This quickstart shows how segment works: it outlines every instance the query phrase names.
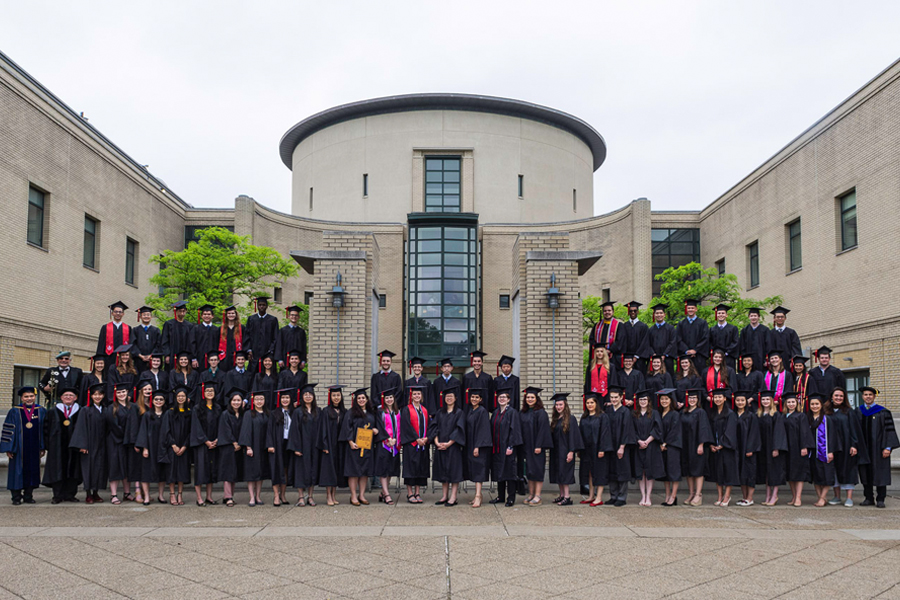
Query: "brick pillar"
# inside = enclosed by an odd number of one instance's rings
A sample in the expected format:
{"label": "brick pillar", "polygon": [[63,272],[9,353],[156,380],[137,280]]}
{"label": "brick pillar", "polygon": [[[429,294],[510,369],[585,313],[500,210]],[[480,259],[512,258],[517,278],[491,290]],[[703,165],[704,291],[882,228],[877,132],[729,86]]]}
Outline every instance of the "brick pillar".
{"label": "brick pillar", "polygon": [[651,241],[651,202],[645,198],[640,198],[633,201],[631,205],[632,238],[633,254],[633,298],[621,298],[620,301],[625,302],[635,300],[645,305],[649,304],[652,299],[652,264]]}
{"label": "brick pillar", "polygon": [[256,209],[256,203],[254,199],[245,195],[241,195],[235,198],[234,232],[238,235],[253,235]]}
{"label": "brick pillar", "polygon": [[14,342],[13,338],[7,337],[0,337],[0,407],[5,408],[12,405],[14,380]]}

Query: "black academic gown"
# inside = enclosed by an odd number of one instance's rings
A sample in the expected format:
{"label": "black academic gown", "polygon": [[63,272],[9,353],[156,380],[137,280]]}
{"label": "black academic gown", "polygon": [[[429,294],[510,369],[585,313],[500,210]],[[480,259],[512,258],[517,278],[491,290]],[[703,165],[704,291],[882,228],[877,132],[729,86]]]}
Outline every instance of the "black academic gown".
{"label": "black academic gown", "polygon": [[138,357],[141,355],[148,356],[161,351],[162,333],[160,329],[152,325],[145,327],[142,324],[132,327],[131,334],[134,345],[131,352],[135,365],[136,370],[139,374],[150,368],[149,361],[144,361]]}
{"label": "black academic gown", "polygon": [[[790,372],[785,370],[778,374],[770,373],[767,371],[762,373],[763,381],[761,391],[769,390],[775,395],[778,390],[778,382],[783,375],[784,379],[782,389],[782,393],[791,392],[794,390],[794,379]],[[780,410],[783,406],[783,402],[780,397],[776,397],[776,405]]]}
{"label": "black academic gown", "polygon": [[277,389],[301,389],[308,381],[307,373],[301,370],[300,370],[295,373],[289,369],[285,369],[278,374],[278,378]]}
{"label": "black academic gown", "polygon": [[[375,415],[367,412],[361,415],[354,415],[351,409],[345,417],[342,424],[338,440],[343,448],[344,456],[344,477],[371,477],[374,473],[375,447],[381,440],[381,430],[378,426]],[[379,430],[373,437],[372,448],[366,450],[361,448],[356,450],[351,448],[349,442],[357,440],[357,429],[367,428]]]}
{"label": "black academic gown", "polygon": [[136,444],[139,432],[142,417],[136,405],[132,405],[127,418],[124,439],[127,457],[127,469],[126,476],[129,481],[133,483],[141,481],[142,469],[142,458],[140,449],[136,449]]}
{"label": "black academic gown", "polygon": [[[672,482],[681,481],[682,475],[683,427],[681,421],[681,413],[676,410],[670,410],[664,415],[659,412],[662,430],[662,435],[660,439],[664,469],[664,475],[657,478],[663,481]],[[663,442],[666,450],[662,450]]]}
{"label": "black academic gown", "polygon": [[[153,411],[146,411],[142,417],[135,446],[141,450],[141,473],[140,482],[145,483],[157,483],[166,481],[166,465],[160,462],[160,442],[159,437],[162,420],[162,416],[157,414]],[[144,458],[142,450],[147,450],[148,456]]]}
{"label": "black academic gown", "polygon": [[630,373],[623,369],[617,371],[617,381],[618,385],[624,388],[623,395],[623,399],[633,400],[635,393],[646,389],[645,382],[643,374],[636,369],[632,369]]}
{"label": "black academic gown", "polygon": [[320,414],[318,420],[317,448],[321,454],[318,485],[329,487],[347,487],[348,483],[345,476],[343,467],[344,457],[341,444],[338,440],[342,422],[348,412],[344,410],[337,410],[331,406],[327,406]]}
{"label": "black academic gown", "polygon": [[810,480],[810,468],[809,455],[801,456],[801,450],[806,449],[809,453],[814,449],[815,441],[812,435],[807,413],[796,411],[785,416],[784,421],[788,449],[785,453],[785,470],[787,482],[796,481],[805,482]]}
{"label": "black academic gown", "polygon": [[115,354],[114,350],[125,343],[125,331],[128,331],[128,343],[134,342],[132,329],[130,325],[123,322],[117,327],[113,326],[112,344],[107,344],[107,323],[102,327],[98,336],[98,340],[96,354],[106,356],[106,369],[108,370],[115,366]]}
{"label": "black academic gown", "polygon": [[[46,451],[46,460],[41,484],[48,487],[68,480],[76,484],[81,483],[81,468],[80,451],[69,446],[82,408],[70,413],[68,419],[59,404],[47,410],[46,418],[44,424],[44,443]],[[69,425],[64,425],[67,420]]]}
{"label": "black academic gown", "polygon": [[[443,375],[439,375],[432,383],[433,399],[432,397],[433,407],[426,404],[423,396],[423,405],[428,411],[430,415],[436,414],[438,410],[442,409],[441,395],[444,390],[456,387],[461,388],[461,381],[452,376],[445,382]],[[486,398],[482,400],[486,408],[491,408],[487,405],[490,399]]]}
{"label": "black academic gown", "polygon": [[[219,347],[220,333],[220,328],[214,325],[207,326],[202,322],[193,326],[193,341],[194,345],[193,350],[193,358],[198,361],[198,370],[203,370],[208,368],[207,354],[213,351],[218,351]],[[219,369],[228,370],[223,360],[219,364]]]}
{"label": "black academic gown", "polygon": [[[434,397],[434,392],[432,384],[424,375],[418,378],[412,377],[405,380],[404,385],[404,391],[401,398],[394,400],[399,400],[398,404],[398,408],[402,410],[406,406],[409,401],[410,388],[414,386],[422,388],[422,403],[425,408],[436,406],[436,401]],[[429,412],[431,412],[432,408],[429,408]]]}
{"label": "black academic gown", "polygon": [[130,448],[126,448],[124,441],[130,412],[132,408],[129,401],[125,406],[119,405],[117,411],[115,405],[111,405],[103,410],[103,415],[107,422],[107,458],[109,471],[108,476],[110,481],[120,481],[128,478],[129,457]]}
{"label": "black academic gown", "polygon": [[458,483],[464,480],[465,445],[466,441],[466,411],[458,408],[451,412],[439,411],[433,419],[431,441],[443,443],[453,441],[454,443],[444,450],[440,450],[435,446],[432,468],[432,479],[444,483]]}
{"label": "black academic gown", "polygon": [[[219,368],[214,372],[210,369],[206,369],[200,372],[200,385],[202,390],[204,384],[212,382],[216,385],[215,403],[219,405],[220,409],[225,410],[227,403],[224,398],[224,394],[231,389],[225,389],[225,384],[226,372]],[[200,402],[204,401],[202,392],[199,397]],[[250,392],[245,388],[240,388]]]}
{"label": "black academic gown", "polygon": [[217,455],[218,466],[217,480],[224,482],[239,482],[245,480],[243,470],[245,452],[243,447],[234,448],[234,443],[240,439],[241,418],[230,411],[221,412],[218,425],[217,444]]}
{"label": "black academic gown", "polygon": [[[525,476],[528,481],[544,481],[546,469],[546,459],[547,451],[553,447],[553,441],[549,425],[549,417],[544,409],[528,410],[521,413],[522,431],[523,440],[522,451],[525,461]],[[540,449],[540,453],[535,453],[535,449]]]}
{"label": "black academic gown", "polygon": [[764,372],[756,370],[751,370],[750,374],[748,375],[741,371],[735,373],[735,383],[733,389],[754,392],[754,398],[748,399],[752,404],[754,411],[758,404],[758,399],[756,395],[765,389]]}
{"label": "black academic gown", "polygon": [[374,414],[376,407],[379,407],[381,402],[381,394],[383,391],[396,390],[398,394],[402,397],[403,389],[403,382],[401,376],[394,371],[384,372],[380,370],[370,376],[370,385],[369,406]]}
{"label": "black academic gown", "polygon": [[[756,484],[774,487],[784,484],[786,480],[785,475],[784,461],[788,448],[783,414],[777,411],[772,414],[765,413],[758,417],[758,422],[760,441],[760,450],[757,456],[757,467]],[[773,456],[773,452],[778,450],[778,456]]]}
{"label": "black academic gown", "polygon": [[288,445],[288,449],[290,453],[289,472],[289,478],[293,483],[294,487],[301,489],[308,489],[314,487],[318,482],[318,476],[320,457],[320,452],[317,446],[318,438],[318,421],[322,413],[318,411],[310,413],[300,406],[292,415]]}
{"label": "black academic gown", "polygon": [[736,390],[733,386],[735,385],[736,377],[733,369],[723,365],[718,371],[711,365],[701,373],[700,378],[702,384],[702,388],[706,393],[707,408],[713,410],[713,393],[714,389],[729,388]]}
{"label": "black academic gown", "polygon": [[[578,423],[574,415],[569,415],[568,431],[564,431],[562,422],[558,421],[555,428],[551,426],[551,433],[553,444],[550,453],[549,482],[561,485],[570,485],[576,483],[574,456],[584,449],[584,445]],[[573,460],[568,463],[567,458],[570,452],[573,453]]]}
{"label": "black academic gown", "polygon": [[494,390],[508,388],[512,388],[512,395],[510,401],[510,407],[517,411],[520,410],[521,404],[521,398],[520,379],[517,375],[510,374],[508,378],[501,374],[493,378],[491,396]]}
{"label": "black academic gown", "polygon": [[[284,409],[279,408],[269,412],[269,419],[266,436],[267,455],[271,477],[272,485],[287,485],[293,487],[294,483],[291,477],[292,473],[288,469],[291,454],[288,449],[290,430],[292,423],[292,418],[290,411],[286,417]],[[285,438],[285,422],[287,418],[288,436]],[[273,449],[274,453],[267,450]]]}
{"label": "black academic gown", "polygon": [[[612,440],[613,450],[608,456],[608,476],[610,481],[623,482],[630,481],[633,477],[632,453],[637,440],[634,424],[634,418],[631,409],[621,404],[617,410],[610,404],[606,409],[610,424],[610,432]],[[618,448],[623,445],[625,446],[622,458],[618,458]]]}
{"label": "black academic gown", "polygon": [[[462,392],[462,398],[457,401],[467,411],[469,406],[468,397],[468,390],[477,388],[483,390],[483,397],[482,402],[489,412],[493,412],[496,408],[496,403],[494,381],[492,377],[483,371],[477,377],[473,370],[463,375],[461,388]],[[518,406],[518,394],[517,390],[513,390],[509,404],[510,408],[518,409],[514,405]]]}
{"label": "black academic gown", "polygon": [[217,447],[210,449],[205,442],[218,442],[219,424],[222,412],[218,404],[214,401],[211,408],[204,404],[192,410],[192,419],[190,435],[190,445],[194,453],[194,485],[202,485],[219,482],[218,475],[219,471],[218,462],[219,452]]}
{"label": "black academic gown", "polygon": [[645,389],[651,390],[655,393],[662,389],[667,389],[674,388],[674,384],[671,375],[668,373],[659,373],[645,376]]}
{"label": "black academic gown", "polygon": [[[831,453],[834,458],[841,449],[841,437],[836,434],[833,419],[829,416],[824,416],[818,420],[814,420],[810,415],[811,434],[814,441],[814,448],[809,457],[810,463],[810,482],[816,485],[832,487],[836,479],[834,461],[828,463],[826,454]],[[824,437],[824,448],[825,456],[819,456],[818,449],[819,436]]]}
{"label": "black academic gown", "polygon": [[140,373],[139,379],[139,383],[145,381],[149,381],[153,387],[154,391],[162,390],[167,392],[169,383],[169,375],[166,371],[162,370],[155,373],[148,369]]}
{"label": "black academic gown", "polygon": [[809,393],[819,393],[830,399],[832,390],[839,387],[846,390],[846,378],[841,370],[830,364],[823,374],[823,370],[817,365],[809,370],[810,380]]}
{"label": "black academic gown", "polygon": [[589,339],[589,356],[593,356],[594,349],[600,344],[607,349],[611,355],[611,362],[617,360],[622,351],[623,341],[624,336],[622,332],[622,322],[614,319],[618,323],[614,337],[610,335],[612,320],[608,323],[601,321],[593,326],[591,332]]}
{"label": "black academic gown", "polygon": [[289,324],[281,328],[278,333],[275,346],[275,360],[281,363],[286,367],[288,363],[287,353],[295,350],[300,353],[301,364],[307,360],[307,337],[306,332],[300,325],[293,327]]}
{"label": "black academic gown", "polygon": [[139,376],[135,373],[119,373],[117,369],[114,368],[108,372],[108,378],[110,393],[106,400],[111,404],[115,401],[114,389],[117,384],[126,384],[132,398],[139,381]]}
{"label": "black academic gown", "polygon": [[[489,481],[490,475],[492,444],[490,414],[482,405],[474,410],[470,410],[466,418],[466,435],[465,452],[466,456],[465,471],[465,478],[476,483],[483,483]],[[478,449],[478,457],[474,456],[474,449]],[[543,474],[543,466],[541,466],[541,477]],[[523,414],[523,428],[525,419]],[[523,440],[525,434],[523,429]]]}
{"label": "black academic gown", "polygon": [[[682,433],[682,474],[686,477],[701,477],[705,475],[707,461],[710,451],[708,446],[713,443],[714,439],[707,411],[699,407],[692,411],[685,410],[681,413]],[[696,453],[700,444],[704,445],[703,454]]]}
{"label": "black academic gown", "polygon": [[[861,460],[868,461],[868,454],[862,430],[860,413],[854,410],[850,410],[846,413],[836,409],[831,418],[834,428],[834,432],[841,440],[841,449],[834,454],[834,464],[836,476],[838,483],[846,485],[855,485],[859,482],[858,469]],[[850,451],[851,447],[856,449],[856,455],[851,456]]]}
{"label": "black academic gown", "polygon": [[[226,372],[223,388],[225,393],[235,388],[251,392],[253,373],[247,369],[239,371],[235,368]],[[225,401],[223,395],[223,409],[227,407],[228,401]]]}
{"label": "black academic gown", "polygon": [[768,332],[770,330],[764,325],[759,324],[755,330],[749,324],[741,330],[739,340],[739,356],[753,356],[753,365],[752,369],[755,371],[764,371]]}
{"label": "black academic gown", "polygon": [[634,465],[633,470],[635,480],[645,476],[649,479],[657,479],[665,476],[665,468],[659,440],[662,436],[662,424],[657,411],[634,416],[634,423],[636,440],[644,440],[651,436],[654,438],[646,448],[641,449],[636,444],[633,456]]}
{"label": "black academic gown", "polygon": [[267,313],[261,317],[258,313],[254,313],[247,318],[246,325],[243,332],[243,349],[252,352],[253,356],[253,365],[267,353],[271,352],[274,356],[275,348],[275,341],[279,326],[278,319],[272,315]]}
{"label": "black academic gown", "polygon": [[[491,417],[492,447],[491,475],[493,481],[514,481],[518,479],[516,472],[516,452],[518,447],[522,445],[522,438],[520,417],[519,413],[511,408],[502,411],[498,408]],[[506,449],[512,449],[512,453],[508,455]],[[577,430],[577,421],[574,426]]]}
{"label": "black academic gown", "polygon": [[738,456],[739,449],[738,432],[739,425],[737,415],[731,410],[726,408],[720,413],[711,413],[710,420],[714,440],[713,445],[721,446],[721,449],[714,453],[710,447],[707,465],[707,480],[723,486],[735,486],[740,485],[740,470]]}
{"label": "black academic gown", "polygon": [[798,334],[792,329],[785,326],[781,332],[774,328],[768,330],[766,336],[766,356],[774,352],[779,352],[786,363],[794,356],[799,356],[803,354]]}
{"label": "black academic gown", "polygon": [[[244,463],[244,472],[245,480],[249,482],[260,481],[270,478],[266,435],[268,426],[268,415],[254,410],[249,410],[242,416],[240,433],[238,443],[245,448]],[[252,449],[252,456],[246,453],[246,449]]]}
{"label": "black academic gown", "polygon": [[[868,462],[864,463],[860,459],[860,481],[863,485],[880,486],[890,485],[891,481],[890,457],[884,458],[882,454],[883,450],[887,448],[895,449],[900,445],[891,412],[877,404],[872,406],[882,408],[876,414],[871,412],[868,416],[859,408],[855,409],[860,415],[863,436],[865,443]],[[865,468],[866,465],[871,465],[871,469]]]}
{"label": "black academic gown", "polygon": [[666,366],[667,372],[672,373],[674,369],[674,361],[678,354],[678,348],[674,326],[666,322],[660,325],[654,323],[649,326],[648,337],[651,353],[651,355],[656,355],[663,356]]}
{"label": "black academic gown", "polygon": [[[686,405],[686,392],[691,389],[702,389],[705,384],[701,383],[701,378],[697,376],[684,377],[679,379],[677,374],[673,377],[677,394],[676,402]],[[701,395],[700,401],[702,405],[703,398]]]}
{"label": "black academic gown", "polygon": [[[235,362],[235,355],[238,350],[237,344],[238,330],[237,326],[230,328],[226,326],[226,339],[224,356],[220,353],[220,361],[219,368],[228,371],[234,368]],[[215,344],[211,349],[219,351],[220,347],[221,331],[217,328],[214,342]],[[242,326],[240,330],[242,345],[240,350],[245,350],[246,346],[244,341],[247,330]]]}
{"label": "black academic gown", "polygon": [[177,364],[176,355],[181,352],[194,352],[193,326],[186,321],[179,322],[175,319],[170,319],[164,323],[162,331],[161,346],[161,351],[165,356],[163,359],[163,365],[166,370],[173,370]]}
{"label": "black academic gown", "polygon": [[704,372],[709,354],[709,327],[707,322],[703,319],[696,317],[692,323],[685,317],[676,327],[676,338],[678,349],[678,356],[683,355],[689,350],[695,350],[696,353],[692,359],[694,366],[698,373]]}
{"label": "black academic gown", "polygon": [[108,375],[104,374],[104,378],[103,382],[95,373],[87,373],[82,377],[78,402],[83,409],[89,404],[93,404],[90,395],[90,388],[100,383],[105,383],[104,394],[104,404],[108,404],[112,396],[110,392],[109,379]]}
{"label": "black academic gown", "polygon": [[70,441],[70,447],[79,450],[87,450],[87,454],[81,454],[81,471],[85,490],[89,491],[105,489],[108,482],[107,439],[107,420],[104,414],[110,408],[103,408],[102,412],[94,405],[80,409],[81,414],[75,426],[75,430]]}
{"label": "black academic gown", "polygon": [[621,353],[624,357],[629,355],[639,357],[640,364],[639,366],[643,369],[652,354],[649,337],[649,330],[647,325],[638,319],[633,325],[629,319],[621,323],[618,335],[622,336]]}
{"label": "black academic gown", "polygon": [[375,450],[375,459],[374,476],[390,478],[400,476],[400,447],[398,443],[393,446],[386,446],[388,438],[399,439],[400,427],[400,412],[391,413],[382,409],[378,411],[377,420],[379,427],[383,432],[383,441],[377,444]]}
{"label": "black academic gown", "polygon": [[[159,440],[159,450],[160,462],[165,464],[166,483],[190,483],[191,479],[192,450],[190,444],[192,412],[190,408],[186,408],[182,411],[174,407],[166,411],[163,415],[160,427]],[[179,456],[175,454],[173,446],[186,447],[185,451]]]}
{"label": "black academic gown", "polygon": [[[757,463],[759,453],[762,447],[760,433],[759,421],[755,412],[746,409],[738,418],[738,460],[740,485],[745,486],[755,487],[758,469]],[[746,455],[751,452],[751,456]]]}
{"label": "black academic gown", "polygon": [[[191,402],[195,404],[200,401],[199,395],[200,389],[200,375],[198,371],[192,370],[189,374],[185,375],[184,373],[172,370],[169,374],[169,390],[173,390],[179,386],[185,386],[189,391],[188,397]],[[175,402],[175,397],[171,397],[170,402],[173,406]]]}
{"label": "black academic gown", "polygon": [[733,369],[740,368],[735,364],[739,353],[740,338],[739,332],[736,326],[729,323],[720,328],[717,322],[709,328],[709,348],[712,350],[720,348],[726,352],[725,364]]}
{"label": "black academic gown", "polygon": [[[579,428],[584,448],[580,453],[579,480],[584,485],[591,483],[596,486],[605,486],[608,482],[608,468],[609,462],[605,454],[613,451],[612,439],[609,426],[609,418],[607,414],[601,411],[594,415],[584,413],[579,423]],[[603,459],[597,456],[599,452],[605,452]]]}
{"label": "black academic gown", "polygon": [[266,410],[273,411],[277,408],[279,401],[275,393],[276,389],[294,389],[289,387],[285,388],[278,387],[278,374],[268,374],[265,372],[254,373],[250,391],[256,392],[258,391],[265,392],[266,400]]}
{"label": "black academic gown", "polygon": [[430,469],[430,459],[427,444],[423,447],[418,444],[417,439],[429,437],[429,427],[428,422],[430,411],[422,406],[417,414],[418,422],[417,429],[412,422],[411,414],[415,409],[411,403],[401,411],[401,426],[402,468],[403,479],[407,480],[428,478]]}

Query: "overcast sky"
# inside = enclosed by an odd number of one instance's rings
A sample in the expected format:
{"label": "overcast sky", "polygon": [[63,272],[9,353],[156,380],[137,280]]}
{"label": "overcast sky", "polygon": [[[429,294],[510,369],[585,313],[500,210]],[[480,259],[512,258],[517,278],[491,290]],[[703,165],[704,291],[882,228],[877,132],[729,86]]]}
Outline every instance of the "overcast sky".
{"label": "overcast sky", "polygon": [[464,1],[444,2],[175,2],[3,2],[0,49],[138,161],[194,206],[233,206],[233,197],[244,193],[273,208],[290,213],[290,173],[278,158],[278,140],[295,122],[331,106],[372,97],[415,92],[462,92],[518,98],[569,112],[592,124],[608,142],[608,159],[595,175],[595,214],[605,213],[637,197],[649,197],[654,209],[698,209],[708,204],[899,57],[897,26],[900,21],[900,3],[804,2],[641,2]]}

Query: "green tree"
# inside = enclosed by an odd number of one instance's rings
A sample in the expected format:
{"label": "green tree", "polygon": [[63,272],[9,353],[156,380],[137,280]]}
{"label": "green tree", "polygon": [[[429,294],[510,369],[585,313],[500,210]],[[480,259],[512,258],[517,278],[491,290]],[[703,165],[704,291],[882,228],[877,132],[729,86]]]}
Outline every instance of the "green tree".
{"label": "green tree", "polygon": [[[247,316],[253,309],[252,297],[262,294],[272,295],[272,290],[297,272],[298,265],[272,248],[253,245],[250,236],[241,236],[220,227],[210,227],[198,231],[198,241],[193,241],[182,251],[167,250],[150,258],[150,262],[160,265],[159,273],[150,278],[150,283],[160,288],[161,293],[151,293],[145,299],[146,304],[154,309],[154,315],[161,323],[174,317],[170,305],[184,298],[188,303],[187,320],[194,320],[199,307],[205,304],[213,305],[216,319],[220,318],[225,307],[232,305],[234,296],[250,298],[242,311]],[[301,314],[301,323],[308,326],[308,307]]]}
{"label": "green tree", "polygon": [[[782,296],[774,296],[762,299],[741,298],[741,288],[735,275],[727,274],[719,277],[716,268],[704,269],[700,263],[693,262],[686,265],[669,268],[655,278],[662,282],[661,293],[639,311],[638,318],[648,324],[653,323],[652,306],[661,303],[667,305],[666,320],[674,325],[683,318],[685,299],[696,299],[699,303],[697,315],[711,325],[715,323],[715,306],[721,303],[731,306],[728,321],[740,329],[749,323],[747,309],[757,307],[763,309],[760,322],[765,322],[768,311],[783,302]],[[601,299],[589,296],[582,299],[584,334],[584,365],[588,362],[588,339],[592,326],[602,319]],[[615,317],[621,320],[627,319],[627,310],[623,304],[631,299],[621,299],[622,304],[615,306]]]}

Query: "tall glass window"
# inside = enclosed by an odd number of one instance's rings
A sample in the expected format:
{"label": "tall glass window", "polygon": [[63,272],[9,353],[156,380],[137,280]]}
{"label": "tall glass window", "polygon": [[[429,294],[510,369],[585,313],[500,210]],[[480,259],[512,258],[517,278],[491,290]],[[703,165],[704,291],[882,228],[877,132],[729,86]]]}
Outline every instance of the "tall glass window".
{"label": "tall glass window", "polygon": [[457,157],[425,157],[425,212],[460,212],[461,199],[461,159]]}
{"label": "tall glass window", "polygon": [[129,238],[126,238],[126,253],[125,282],[134,286],[135,280],[136,258],[138,250],[137,251],[138,246],[137,242]]}
{"label": "tall glass window", "polygon": [[750,288],[755,287],[759,285],[759,247],[758,240],[747,246],[748,252]]}
{"label": "tall glass window", "polygon": [[794,271],[802,267],[801,223],[799,219],[788,225],[789,247],[789,271]]}
{"label": "tall glass window", "polygon": [[96,269],[96,247],[97,221],[85,215],[84,226],[83,259],[83,266],[93,269]]}
{"label": "tall glass window", "polygon": [[856,192],[854,190],[839,199],[841,231],[841,250],[847,250],[858,245],[857,228],[857,209]]}
{"label": "tall glass window", "polygon": [[429,361],[447,357],[463,359],[477,346],[477,302],[479,277],[477,230],[476,226],[425,224],[417,226],[410,224],[408,249],[408,336],[410,356],[419,356]]}
{"label": "tall glass window", "polygon": [[43,231],[45,203],[45,195],[40,191],[32,187],[29,190],[28,214],[27,233],[27,241],[32,244],[42,247],[44,246],[44,231]]}
{"label": "tall glass window", "polygon": [[651,238],[653,292],[654,296],[659,296],[661,289],[661,282],[654,278],[670,267],[682,266],[692,262],[700,262],[700,229],[651,229]]}

